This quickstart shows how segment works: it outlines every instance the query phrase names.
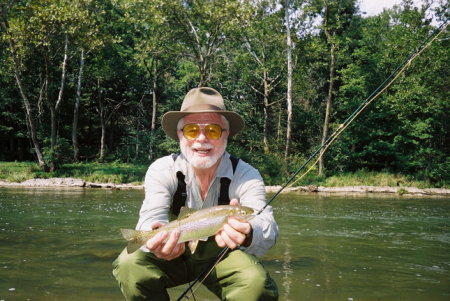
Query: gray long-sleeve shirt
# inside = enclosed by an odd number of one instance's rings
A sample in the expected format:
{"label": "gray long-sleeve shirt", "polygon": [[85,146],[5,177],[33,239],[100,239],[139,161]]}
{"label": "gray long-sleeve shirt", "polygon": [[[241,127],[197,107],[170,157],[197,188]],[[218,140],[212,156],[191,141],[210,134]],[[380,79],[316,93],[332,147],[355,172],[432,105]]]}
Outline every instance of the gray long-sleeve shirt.
{"label": "gray long-sleeve shirt", "polygon": [[[159,159],[150,166],[145,176],[145,197],[140,212],[140,217],[136,229],[141,230],[151,230],[150,224],[154,221],[158,221],[163,224],[169,221],[168,213],[172,203],[172,199],[177,189],[178,183],[176,172],[181,171],[185,176],[187,192],[186,206],[198,210],[218,205],[218,199],[220,191],[220,179],[227,176],[231,181],[229,189],[229,195],[230,199],[236,198],[241,205],[253,208],[258,212],[265,204],[265,189],[262,178],[257,170],[240,159],[234,175],[229,153],[225,152],[215,173],[214,178],[208,190],[205,200],[201,199],[201,189],[193,169],[183,155],[178,156],[175,163],[171,155]],[[251,245],[247,248],[246,253],[262,256],[275,244],[278,236],[278,227],[273,216],[272,208],[268,206],[263,212],[250,221],[253,229],[253,239]]]}

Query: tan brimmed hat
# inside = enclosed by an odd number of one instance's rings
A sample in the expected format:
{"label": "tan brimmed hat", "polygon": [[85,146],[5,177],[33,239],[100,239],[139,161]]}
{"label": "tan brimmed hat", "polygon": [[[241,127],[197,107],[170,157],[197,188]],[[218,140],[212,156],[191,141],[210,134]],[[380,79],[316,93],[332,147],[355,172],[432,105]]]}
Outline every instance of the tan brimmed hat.
{"label": "tan brimmed hat", "polygon": [[214,89],[206,87],[192,89],[188,92],[183,101],[180,111],[170,111],[165,114],[162,119],[162,126],[165,133],[171,138],[176,141],[178,141],[177,128],[178,121],[184,116],[195,113],[217,113],[223,115],[229,121],[230,131],[229,138],[233,137],[243,129],[245,124],[241,116],[234,112],[230,111],[226,111],[222,96]]}

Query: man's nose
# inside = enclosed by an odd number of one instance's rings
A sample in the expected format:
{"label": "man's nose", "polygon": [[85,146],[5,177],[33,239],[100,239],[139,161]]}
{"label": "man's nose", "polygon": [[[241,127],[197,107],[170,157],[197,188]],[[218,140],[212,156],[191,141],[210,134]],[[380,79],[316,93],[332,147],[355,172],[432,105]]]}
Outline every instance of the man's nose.
{"label": "man's nose", "polygon": [[206,135],[205,129],[200,129],[200,132],[198,137],[197,138],[198,141],[204,141],[208,139],[208,137]]}

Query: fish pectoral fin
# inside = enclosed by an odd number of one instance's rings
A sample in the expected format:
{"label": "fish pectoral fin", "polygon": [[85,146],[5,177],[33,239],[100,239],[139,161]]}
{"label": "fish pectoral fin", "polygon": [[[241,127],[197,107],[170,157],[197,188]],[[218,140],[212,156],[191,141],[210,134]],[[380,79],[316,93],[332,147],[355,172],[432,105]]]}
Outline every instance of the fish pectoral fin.
{"label": "fish pectoral fin", "polygon": [[184,219],[188,217],[197,211],[197,210],[186,207],[181,207],[180,212],[178,216],[178,220],[180,220]]}
{"label": "fish pectoral fin", "polygon": [[191,254],[195,254],[193,253],[195,252],[199,242],[198,238],[197,240],[193,240],[189,241],[188,246],[191,252]]}

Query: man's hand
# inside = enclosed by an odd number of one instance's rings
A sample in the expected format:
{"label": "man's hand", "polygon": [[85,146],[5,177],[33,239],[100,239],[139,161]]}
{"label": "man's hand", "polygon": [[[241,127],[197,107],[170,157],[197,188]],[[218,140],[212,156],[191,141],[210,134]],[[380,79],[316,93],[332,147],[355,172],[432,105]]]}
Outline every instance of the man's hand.
{"label": "man's hand", "polygon": [[[180,231],[174,231],[166,243],[163,242],[167,237],[169,235],[167,231],[163,231],[147,241],[146,246],[151,252],[155,254],[158,258],[167,260],[169,261],[180,256],[184,253],[185,249],[185,244],[183,243],[177,244],[178,239],[180,235]],[[152,229],[158,228],[163,225],[156,221],[151,224]]]}
{"label": "man's hand", "polygon": [[[235,219],[229,219],[228,223],[224,225],[223,230],[219,231],[215,236],[215,239],[219,247],[225,247],[227,246],[233,249],[241,245],[247,247],[251,244],[252,236],[246,239],[245,235],[252,232],[252,228],[250,222],[240,222]],[[239,205],[237,198],[230,201],[230,205],[235,205],[235,206]]]}

